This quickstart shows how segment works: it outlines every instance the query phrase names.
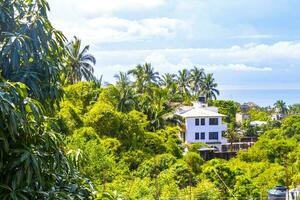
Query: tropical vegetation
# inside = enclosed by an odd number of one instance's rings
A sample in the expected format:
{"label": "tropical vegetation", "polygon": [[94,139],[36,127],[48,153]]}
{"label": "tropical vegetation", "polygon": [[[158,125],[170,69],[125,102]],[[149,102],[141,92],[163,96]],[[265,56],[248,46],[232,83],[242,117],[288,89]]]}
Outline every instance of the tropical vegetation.
{"label": "tropical vegetation", "polygon": [[[278,101],[275,105],[278,111],[289,115],[283,121],[273,122],[269,119],[273,109],[256,107],[249,110],[250,120],[265,120],[270,123],[258,131],[249,126],[248,122],[241,125],[235,123],[235,114],[240,111],[240,105],[234,101],[216,100],[219,93],[218,86],[212,74],[207,73],[201,67],[185,68],[174,74],[159,74],[150,63],[141,64],[126,72],[119,72],[115,77],[115,83],[103,85],[94,76],[95,57],[89,52],[89,46],[81,46],[81,41],[76,37],[68,41],[66,37],[52,26],[47,16],[49,6],[46,1],[0,0],[0,161],[0,199],[155,199],[219,199],[226,198],[237,199],[266,197],[267,190],[278,184],[284,184],[291,188],[300,184],[300,159],[299,142],[300,128],[299,105],[286,106],[284,102]],[[184,130],[184,122],[173,113],[180,105],[189,105],[200,96],[205,96],[209,104],[218,107],[220,112],[226,115],[225,121],[231,129],[224,135],[232,142],[245,135],[258,137],[257,143],[247,151],[239,151],[236,157],[229,160],[215,159],[206,162],[196,149],[206,144],[184,144],[179,136]],[[246,132],[238,132],[239,127]]]}

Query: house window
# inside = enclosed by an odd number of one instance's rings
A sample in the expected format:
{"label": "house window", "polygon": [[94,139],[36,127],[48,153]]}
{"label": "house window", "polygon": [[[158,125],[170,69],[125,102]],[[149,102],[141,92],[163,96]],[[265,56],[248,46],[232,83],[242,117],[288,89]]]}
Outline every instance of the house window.
{"label": "house window", "polygon": [[204,140],[205,138],[205,132],[201,132],[201,140]]}
{"label": "house window", "polygon": [[196,132],[195,135],[195,140],[199,140],[199,132]]}
{"label": "house window", "polygon": [[209,139],[212,140],[218,140],[218,132],[209,132]]}
{"label": "house window", "polygon": [[205,124],[205,118],[201,118],[201,125],[204,126]]}
{"label": "house window", "polygon": [[218,118],[210,118],[209,121],[209,125],[218,125]]}
{"label": "house window", "polygon": [[197,117],[195,120],[195,125],[198,126],[199,126],[199,119]]}

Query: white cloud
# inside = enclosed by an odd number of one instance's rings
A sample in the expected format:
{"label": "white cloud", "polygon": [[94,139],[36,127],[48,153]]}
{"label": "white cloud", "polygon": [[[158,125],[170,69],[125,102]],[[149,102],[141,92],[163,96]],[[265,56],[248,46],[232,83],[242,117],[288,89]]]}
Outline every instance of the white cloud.
{"label": "white cloud", "polygon": [[183,21],[177,19],[167,18],[149,18],[138,20],[129,20],[116,17],[97,17],[99,18],[88,19],[81,19],[75,23],[71,22],[61,21],[57,23],[58,29],[63,29],[65,34],[69,37],[72,37],[74,33],[81,38],[87,43],[95,44],[104,43],[125,42],[129,42],[141,40],[146,40],[150,38],[157,37],[170,37],[174,36],[177,32],[184,29],[186,25]]}
{"label": "white cloud", "polygon": [[274,37],[272,35],[264,34],[254,34],[252,35],[239,35],[231,37],[231,38],[238,39],[266,39]]}
{"label": "white cloud", "polygon": [[208,64],[209,65],[204,65],[203,67],[205,70],[214,72],[217,71],[226,71],[231,70],[229,71],[247,72],[267,72],[272,71],[272,68],[268,67],[258,67],[250,66],[243,64]]}
{"label": "white cloud", "polygon": [[81,14],[85,14],[89,15],[94,14],[112,14],[113,12],[126,11],[139,11],[147,9],[151,9],[164,5],[166,2],[166,0],[83,0],[85,1],[79,0],[63,0],[65,1],[57,0],[49,0],[50,6],[52,6],[58,9],[60,5],[62,11],[63,10],[70,9],[69,7],[64,7],[64,5],[72,6],[72,9],[74,9],[74,11],[80,11]]}
{"label": "white cloud", "polygon": [[[253,3],[247,0],[243,4],[247,5],[247,12],[240,8],[241,4],[236,0],[232,2],[221,2],[217,0],[206,1],[198,0],[179,1],[177,0],[103,0],[49,0],[51,8],[50,17],[56,27],[64,32],[69,37],[76,35],[81,37],[85,43],[95,45],[102,43],[116,47],[116,42],[123,42],[117,48],[132,45],[125,42],[146,40],[151,42],[143,44],[144,48],[161,48],[163,45],[175,47],[182,46],[221,46],[227,43],[228,40],[241,42],[248,41],[266,40],[273,37],[272,33],[262,29],[257,29],[257,27],[247,21],[240,22],[239,19],[245,15],[247,19],[253,17],[258,9],[262,9],[259,13],[265,13],[265,9],[272,10],[270,7],[257,6],[266,4],[257,0]],[[162,22],[157,26],[158,20]],[[272,0],[267,0],[269,5]],[[121,23],[118,27],[115,23]],[[162,38],[157,39],[158,36],[162,36]],[[232,15],[227,15],[227,13],[232,13]],[[151,20],[155,20],[153,25]],[[128,25],[124,27],[124,22]]]}
{"label": "white cloud", "polygon": [[[54,27],[60,30],[69,38],[73,37],[75,35],[82,39],[85,44],[89,44],[93,46],[103,43],[130,42],[149,40],[150,39],[159,37],[166,38],[171,38],[187,27],[186,23],[179,19],[159,15],[155,16],[151,15],[143,16],[144,15],[135,16],[135,13],[142,13],[163,6],[167,0],[83,0],[66,0],[62,1],[56,0],[49,0],[51,10],[49,15]],[[125,12],[128,14],[119,14]]]}
{"label": "white cloud", "polygon": [[179,63],[183,59],[189,59],[192,63],[205,64],[223,64],[256,63],[260,65],[264,65],[268,63],[273,63],[284,60],[290,62],[294,59],[300,62],[300,42],[295,42],[292,41],[288,42],[280,42],[269,45],[265,44],[250,44],[242,46],[238,46],[238,45],[227,48],[202,48],[164,49],[142,50],[132,50],[110,51],[101,51],[97,52],[98,57],[99,55],[100,60],[104,60],[108,62],[115,62],[117,57],[124,61],[128,58],[130,62],[137,63],[149,60],[153,62],[158,62],[155,60],[159,60],[165,58],[173,62]]}
{"label": "white cloud", "polygon": [[[127,10],[126,11],[138,10],[149,9],[161,6],[165,3],[165,0],[113,0],[84,0],[86,1],[77,0],[73,2],[74,0],[71,1],[74,3],[78,2],[77,3],[84,12],[91,13],[93,13],[114,12]],[[80,2],[84,2],[85,3],[80,3]]]}
{"label": "white cloud", "polygon": [[147,62],[152,63],[152,65],[161,70],[164,72],[168,72],[171,68],[174,71],[179,70],[185,68],[190,68],[194,66],[198,66],[204,68],[207,72],[227,71],[250,72],[267,72],[272,71],[272,68],[268,67],[257,67],[251,66],[244,64],[238,64],[240,63],[234,64],[201,64],[196,62],[192,62],[192,61],[186,58],[181,58],[181,60],[177,63],[173,63],[169,60],[162,54],[161,54],[154,52],[153,53],[146,57],[144,61]]}
{"label": "white cloud", "polygon": [[181,69],[185,68],[189,66],[192,66],[193,64],[189,59],[183,58],[177,63],[172,63],[171,58],[167,58],[163,53],[153,51],[152,53],[145,57],[144,62],[146,62],[150,63],[156,68],[160,70],[160,72],[164,72],[163,73],[171,71],[177,71]]}
{"label": "white cloud", "polygon": [[[250,73],[256,76],[259,73],[269,75],[269,73],[279,74],[293,72],[299,74],[300,58],[300,42],[280,42],[269,45],[265,44],[250,44],[242,46],[234,46],[227,48],[199,48],[177,49],[164,49],[142,50],[103,51],[97,51],[95,54],[98,62],[97,66],[99,73],[103,73],[105,78],[109,79],[116,73],[121,69],[127,70],[132,67],[140,63],[150,62],[156,70],[163,73],[168,72],[176,72],[181,69],[186,68],[190,68],[196,65],[204,67],[207,71],[216,73],[217,74],[226,74],[225,71],[238,72],[244,74]],[[113,68],[116,64],[119,68]]]}
{"label": "white cloud", "polygon": [[153,67],[161,73],[172,72],[178,72],[176,71],[181,70],[184,68],[191,68],[194,66],[198,66],[203,68],[208,72],[220,72],[225,71],[248,72],[268,72],[272,71],[272,68],[268,67],[256,67],[249,65],[237,63],[235,64],[222,64],[224,63],[216,64],[205,64],[201,63],[193,62],[187,58],[182,58],[177,62],[172,61],[172,57],[166,58],[168,57],[160,52],[156,52],[154,51],[145,57],[142,61],[138,62],[135,64],[126,64],[128,65],[117,64],[105,66],[106,67],[101,69],[105,70],[102,72],[110,72],[113,68],[116,74],[119,71],[126,71],[132,68],[137,64],[139,63],[143,63],[147,62],[152,64]]}

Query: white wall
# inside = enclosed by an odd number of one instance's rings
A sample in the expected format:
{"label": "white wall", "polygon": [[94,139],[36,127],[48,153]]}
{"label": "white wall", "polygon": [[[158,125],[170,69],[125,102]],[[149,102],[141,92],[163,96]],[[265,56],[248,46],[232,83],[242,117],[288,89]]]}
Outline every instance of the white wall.
{"label": "white wall", "polygon": [[[196,126],[195,123],[195,119],[197,118],[186,118],[185,122],[186,124],[186,142],[190,143],[201,142],[207,143],[208,142],[218,142],[225,143],[227,142],[225,138],[222,138],[222,131],[226,131],[227,130],[227,126],[226,124],[222,124],[222,118],[220,117],[218,117],[218,125],[209,125],[209,118],[205,118],[205,124],[203,127],[201,124],[201,118],[199,118],[199,126]],[[218,140],[209,140],[209,132],[218,132]],[[205,139],[203,140],[201,140],[201,132],[205,132]],[[199,132],[199,140],[195,140],[195,133],[198,132]]]}

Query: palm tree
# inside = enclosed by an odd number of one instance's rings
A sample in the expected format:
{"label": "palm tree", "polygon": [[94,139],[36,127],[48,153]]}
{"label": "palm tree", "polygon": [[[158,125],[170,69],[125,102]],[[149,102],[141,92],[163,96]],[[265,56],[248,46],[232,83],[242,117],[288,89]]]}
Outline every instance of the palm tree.
{"label": "palm tree", "polygon": [[199,96],[200,90],[203,83],[204,75],[205,77],[204,69],[202,68],[197,68],[196,66],[191,70],[190,77],[190,88],[193,93],[194,98],[195,97]]}
{"label": "palm tree", "polygon": [[283,100],[279,100],[274,103],[275,110],[276,108],[278,112],[282,114],[286,114],[288,110],[288,109],[285,102]]}
{"label": "palm tree", "polygon": [[67,45],[66,52],[66,63],[67,67],[68,77],[67,77],[70,83],[73,84],[77,82],[82,80],[83,78],[86,80],[95,80],[93,73],[94,72],[94,68],[93,68],[96,63],[96,58],[92,55],[87,53],[89,49],[89,45],[85,46],[81,51],[81,40],[76,37],[74,37],[74,41],[72,41]]}
{"label": "palm tree", "polygon": [[300,103],[295,104],[291,105],[290,105],[288,109],[290,114],[300,114]]}
{"label": "palm tree", "polygon": [[139,98],[139,110],[146,114],[148,117],[149,122],[148,129],[152,131],[154,131],[163,128],[170,119],[172,119],[174,111],[172,107],[170,105],[170,99],[167,94],[168,92],[167,88],[162,89],[156,86],[150,86],[149,91],[147,94],[140,95]]}
{"label": "palm tree", "polygon": [[165,86],[167,88],[171,86],[175,81],[175,79],[176,75],[168,73],[167,73],[163,75],[162,74],[161,82],[160,82],[162,86]]}
{"label": "palm tree", "polygon": [[154,71],[154,69],[151,65],[150,63],[146,63],[142,66],[143,68],[144,80],[146,84],[157,83],[157,80],[158,82],[160,78],[159,77],[159,73]]}
{"label": "palm tree", "polygon": [[215,83],[215,79],[213,78],[213,74],[208,74],[204,76],[203,82],[201,90],[201,94],[205,96],[206,100],[208,100],[217,99],[216,95],[219,95],[219,90],[216,89],[218,85]]}
{"label": "palm tree", "polygon": [[117,97],[116,97],[118,100],[117,109],[122,112],[126,112],[131,111],[135,104],[135,96],[131,85],[131,81],[129,79],[128,74],[123,72],[119,72],[119,74],[117,74],[114,76],[117,80],[115,88],[117,92]]}
{"label": "palm tree", "polygon": [[167,88],[170,94],[170,95],[174,95],[176,92],[177,88],[176,79],[175,80],[176,75],[174,74],[167,73],[163,75],[161,81],[161,85],[166,88]]}
{"label": "palm tree", "polygon": [[142,65],[138,65],[133,69],[128,71],[128,74],[132,75],[135,79],[134,85],[137,91],[141,91],[143,89],[144,81],[143,74],[143,70]]}
{"label": "palm tree", "polygon": [[129,71],[128,73],[133,75],[135,78],[135,86],[137,90],[137,92],[142,93],[144,92],[146,88],[153,84],[157,84],[159,80],[159,73],[154,71],[154,69],[151,65],[150,63],[146,63],[143,65],[139,65],[134,69]]}
{"label": "palm tree", "polygon": [[181,70],[183,71],[178,71],[177,79],[178,89],[181,96],[183,100],[185,100],[190,96],[189,85],[189,79],[190,75],[188,70],[186,69]]}

